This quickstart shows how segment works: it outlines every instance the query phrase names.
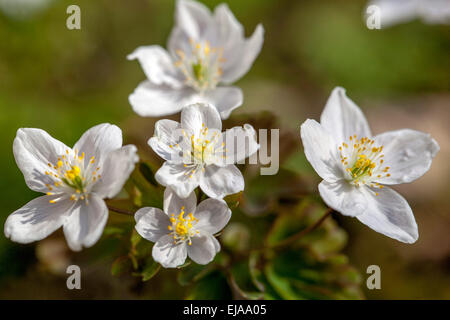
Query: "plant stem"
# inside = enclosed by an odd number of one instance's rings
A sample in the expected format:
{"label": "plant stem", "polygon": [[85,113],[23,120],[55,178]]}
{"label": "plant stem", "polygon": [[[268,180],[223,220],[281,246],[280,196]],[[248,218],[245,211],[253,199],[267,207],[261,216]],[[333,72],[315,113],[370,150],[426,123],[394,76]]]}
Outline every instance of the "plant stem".
{"label": "plant stem", "polygon": [[316,222],[308,227],[280,242],[272,246],[269,247],[272,249],[280,249],[286,247],[295,242],[307,234],[313,231],[321,225],[326,219],[334,210],[330,208],[329,208],[321,218]]}
{"label": "plant stem", "polygon": [[110,205],[107,205],[108,209],[111,211],[122,214],[127,215],[134,215],[134,213],[130,211],[123,209],[117,208]]}

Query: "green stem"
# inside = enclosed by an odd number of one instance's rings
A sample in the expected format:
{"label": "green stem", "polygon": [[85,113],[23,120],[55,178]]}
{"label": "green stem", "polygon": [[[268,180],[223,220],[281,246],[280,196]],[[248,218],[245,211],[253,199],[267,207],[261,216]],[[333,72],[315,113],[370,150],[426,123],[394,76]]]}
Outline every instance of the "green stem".
{"label": "green stem", "polygon": [[316,222],[305,229],[304,229],[297,233],[272,246],[269,246],[269,248],[274,249],[280,249],[288,246],[297,241],[304,236],[318,228],[334,210],[330,208],[329,208],[321,218]]}
{"label": "green stem", "polygon": [[134,213],[130,211],[123,209],[114,207],[110,205],[107,205],[108,209],[111,211],[122,214],[126,215],[130,215],[134,216]]}

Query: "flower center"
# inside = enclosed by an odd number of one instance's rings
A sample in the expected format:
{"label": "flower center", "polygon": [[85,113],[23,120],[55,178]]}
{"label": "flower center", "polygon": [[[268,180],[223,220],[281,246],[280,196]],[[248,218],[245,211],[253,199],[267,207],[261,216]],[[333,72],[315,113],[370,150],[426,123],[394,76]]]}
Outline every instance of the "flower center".
{"label": "flower center", "polygon": [[377,187],[382,188],[383,186],[378,183],[373,183],[373,181],[384,176],[389,177],[390,175],[388,172],[391,167],[384,166],[384,154],[382,154],[383,146],[375,146],[375,141],[365,137],[358,139],[356,135],[352,135],[347,141],[342,143],[339,147],[340,159],[348,175],[348,179],[353,184],[357,186],[361,184],[370,184],[371,187]]}
{"label": "flower center", "polygon": [[220,48],[211,47],[208,41],[201,43],[197,43],[190,38],[191,52],[186,53],[180,49],[176,50],[176,53],[180,59],[175,62],[175,66],[179,68],[185,76],[186,84],[191,87],[200,92],[215,88],[220,79],[222,72],[221,64],[226,60],[222,57],[224,49]]}
{"label": "flower center", "polygon": [[172,231],[169,234],[173,236],[174,244],[178,244],[178,243],[187,241],[190,246],[192,243],[191,238],[200,232],[194,230],[193,226],[198,222],[198,219],[193,217],[193,213],[189,213],[186,218],[184,217],[185,211],[183,206],[180,211],[179,215],[177,216],[172,212],[170,219],[171,225],[168,226],[169,231]]}
{"label": "flower center", "polygon": [[[208,127],[203,123],[200,131],[196,134],[188,135],[185,130],[181,131],[183,135],[182,139],[190,146],[183,150],[179,144],[169,145],[169,147],[179,151],[183,156],[184,167],[191,169],[184,174],[191,178],[200,169],[204,171],[204,166],[210,164],[217,162],[217,157],[225,157],[217,154],[226,152],[225,143],[218,144],[218,141],[221,136],[219,130],[208,130]],[[185,143],[181,144],[185,146]]]}
{"label": "flower center", "polygon": [[[86,160],[84,152],[79,156],[77,150],[73,151],[66,150],[66,154],[59,157],[57,163],[55,164],[48,163],[49,170],[45,171],[45,174],[53,178],[54,183],[52,185],[48,184],[46,185],[48,189],[47,195],[66,194],[70,194],[70,199],[74,201],[79,199],[84,200],[88,203],[88,193],[90,190],[90,186],[102,176],[98,173],[100,167],[95,168],[95,158],[91,157],[89,161]],[[59,199],[54,199],[49,202],[54,203]]]}
{"label": "flower center", "polygon": [[203,124],[199,135],[195,136],[193,133],[190,138],[191,146],[191,157],[192,161],[196,164],[201,164],[210,162],[211,157],[214,153],[215,142],[217,136],[217,132],[215,132],[211,135],[208,135],[208,128]]}

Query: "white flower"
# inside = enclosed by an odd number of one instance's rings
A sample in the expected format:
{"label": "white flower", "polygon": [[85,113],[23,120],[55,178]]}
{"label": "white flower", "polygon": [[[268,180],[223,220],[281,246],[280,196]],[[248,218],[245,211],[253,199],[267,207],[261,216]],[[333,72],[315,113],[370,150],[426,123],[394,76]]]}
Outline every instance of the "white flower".
{"label": "white flower", "polygon": [[226,4],[218,5],[212,15],[207,7],[198,2],[189,0],[178,0],[176,4],[175,24],[168,41],[168,51],[157,45],[139,47],[133,53],[129,55],[127,59],[138,59],[148,79],[140,84],[128,98],[135,112],[142,116],[158,117],[178,113],[184,106],[194,103],[201,102],[210,103],[216,107],[223,119],[227,118],[232,110],[242,105],[243,97],[241,89],[231,86],[216,86],[220,83],[231,84],[247,73],[260,51],[263,43],[263,27],[259,24],[250,39],[245,39],[243,27],[236,19]]}
{"label": "white flower", "polygon": [[71,249],[77,251],[95,244],[101,236],[108,217],[108,210],[103,198],[110,198],[116,195],[122,188],[138,159],[135,146],[129,145],[122,147],[122,132],[117,126],[106,124],[100,124],[86,131],[72,149],[40,129],[29,128],[19,129],[13,145],[13,151],[17,164],[24,176],[26,183],[30,189],[47,194],[31,201],[8,217],[4,227],[5,235],[13,241],[21,243],[28,243],[43,239],[62,226],[68,244]]}
{"label": "white flower", "polygon": [[427,134],[409,129],[404,129],[388,132],[372,137],[369,126],[361,110],[345,94],[345,90],[337,87],[332,93],[321,116],[320,123],[309,119],[301,125],[301,135],[307,159],[323,180],[319,185],[319,193],[327,205],[345,215],[353,216],[377,232],[406,243],[414,243],[418,238],[418,230],[412,211],[406,200],[392,189],[385,186],[411,182],[420,177],[430,168],[433,158],[439,150],[438,143]]}
{"label": "white flower", "polygon": [[221,132],[222,126],[220,115],[214,107],[204,104],[193,104],[182,109],[181,116],[181,123],[165,119],[158,121],[155,126],[155,135],[148,142],[154,151],[166,161],[156,173],[155,177],[158,182],[164,186],[172,188],[181,198],[186,198],[198,185],[208,197],[220,199],[227,195],[236,193],[244,189],[244,180],[242,174],[234,164],[243,160],[257,151],[259,147],[256,141],[256,133],[252,126],[247,124],[242,127],[235,127],[223,133]]}
{"label": "white flower", "polygon": [[369,2],[369,6],[374,5],[380,9],[381,15],[381,27],[388,27],[396,24],[410,21],[414,19],[419,18],[425,22],[431,24],[450,24],[450,4],[449,0],[373,0]]}
{"label": "white flower", "polygon": [[173,268],[182,265],[188,256],[195,262],[199,264],[206,264],[212,261],[217,253],[220,251],[220,244],[213,235],[222,230],[228,222],[231,216],[231,211],[223,200],[211,199],[204,200],[196,207],[197,200],[194,192],[184,199],[179,198],[170,188],[166,188],[164,195],[164,211],[157,208],[142,208],[135,213],[136,224],[135,228],[141,236],[150,241],[155,242],[152,253],[153,259],[161,264],[164,268]]}

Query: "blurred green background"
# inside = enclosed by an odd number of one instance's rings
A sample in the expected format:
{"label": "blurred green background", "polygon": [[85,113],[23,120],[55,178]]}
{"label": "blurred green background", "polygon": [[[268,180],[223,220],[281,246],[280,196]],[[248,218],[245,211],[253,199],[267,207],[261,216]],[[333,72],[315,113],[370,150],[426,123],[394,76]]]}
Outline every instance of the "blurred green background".
{"label": "blurred green background", "polygon": [[[307,118],[318,118],[333,87],[339,85],[347,88],[347,93],[366,113],[374,133],[406,127],[428,132],[439,142],[441,149],[428,174],[412,184],[395,188],[408,199],[418,222],[420,237],[415,245],[405,245],[378,234],[353,219],[336,216],[338,223],[349,233],[349,242],[345,249],[353,265],[366,277],[366,268],[373,264],[380,265],[382,274],[382,290],[365,290],[366,298],[389,299],[450,299],[450,208],[449,177],[450,131],[448,127],[450,98],[450,26],[426,25],[416,21],[383,30],[368,30],[363,19],[364,0],[334,0],[312,1],[284,0],[228,0],[228,4],[249,35],[260,21],[266,29],[263,49],[250,72],[237,83],[244,91],[244,105],[237,110],[236,114],[268,110],[279,116],[281,126],[299,140],[299,126]],[[36,12],[17,14],[0,12],[0,142],[2,147],[0,188],[1,192],[0,220],[3,224],[8,215],[36,196],[26,186],[12,154],[12,142],[19,127],[39,127],[71,146],[85,130],[98,123],[107,122],[118,124],[123,129],[126,142],[138,144],[143,158],[152,156],[145,142],[152,135],[154,120],[141,118],[134,114],[128,102],[128,96],[145,76],[137,62],[126,61],[126,55],[140,45],[165,44],[173,23],[174,2],[166,0],[95,0],[64,1],[53,0]],[[79,254],[70,254],[56,235],[37,245],[17,245],[0,234],[0,298],[170,298],[166,284],[138,283],[128,278],[115,278],[110,275],[110,252],[100,244]],[[83,270],[83,291],[68,291],[65,286],[65,275],[59,270],[70,262],[80,263]],[[67,30],[66,25],[66,7],[77,3],[81,9],[81,30]],[[314,189],[319,179],[302,159],[293,157],[286,166],[298,168],[308,176]],[[211,9],[223,1],[204,1]]]}

